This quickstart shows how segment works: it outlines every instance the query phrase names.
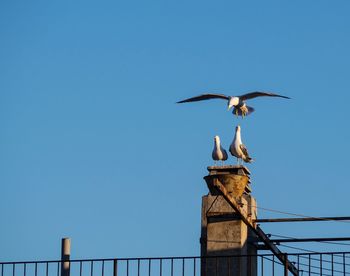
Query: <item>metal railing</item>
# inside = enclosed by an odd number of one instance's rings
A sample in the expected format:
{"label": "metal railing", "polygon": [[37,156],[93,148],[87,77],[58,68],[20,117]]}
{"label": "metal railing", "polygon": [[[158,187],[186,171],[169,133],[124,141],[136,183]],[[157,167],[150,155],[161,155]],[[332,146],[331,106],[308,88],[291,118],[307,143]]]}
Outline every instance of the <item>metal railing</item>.
{"label": "metal railing", "polygon": [[[78,276],[130,276],[134,275],[157,276],[172,276],[176,275],[183,276],[191,275],[220,276],[227,276],[237,275],[239,269],[242,276],[243,267],[253,269],[247,275],[273,276],[290,275],[286,270],[286,264],[282,264],[277,257],[271,254],[258,254],[260,255],[222,256],[198,257],[199,256],[185,257],[123,258],[95,259],[87,259],[63,261],[59,260],[43,261],[11,262],[0,262],[0,276],[61,276],[65,275]],[[329,276],[342,275],[350,275],[350,252],[324,252],[320,253],[290,253],[287,257],[297,268],[300,276],[315,275]],[[62,270],[64,264],[68,266],[68,274],[64,274]]]}

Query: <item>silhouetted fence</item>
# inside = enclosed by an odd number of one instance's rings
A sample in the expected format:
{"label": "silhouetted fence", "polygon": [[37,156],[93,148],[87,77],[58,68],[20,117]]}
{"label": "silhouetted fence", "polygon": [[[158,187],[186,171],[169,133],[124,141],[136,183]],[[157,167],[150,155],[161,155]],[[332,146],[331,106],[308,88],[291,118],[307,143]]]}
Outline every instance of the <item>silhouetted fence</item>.
{"label": "silhouetted fence", "polygon": [[[285,265],[280,262],[277,257],[271,254],[262,254],[258,255],[232,256],[204,257],[171,257],[149,258],[84,259],[80,260],[69,260],[70,267],[69,276],[130,276],[135,275],[139,276],[143,275],[148,276],[174,276],[201,275],[201,265],[206,264],[209,262],[217,268],[213,270],[213,275],[205,275],[208,276],[226,276],[220,275],[214,271],[221,271],[220,266],[226,266],[227,275],[233,275],[230,268],[230,264],[233,260],[237,260],[243,258],[247,260],[254,258],[257,262],[257,275],[266,276],[274,276],[287,275],[285,269]],[[315,275],[331,276],[340,275],[350,275],[350,252],[324,252],[322,253],[310,253],[288,254],[288,258],[298,269],[300,276]],[[53,260],[51,261],[6,262],[0,262],[0,276],[61,276],[62,260]]]}

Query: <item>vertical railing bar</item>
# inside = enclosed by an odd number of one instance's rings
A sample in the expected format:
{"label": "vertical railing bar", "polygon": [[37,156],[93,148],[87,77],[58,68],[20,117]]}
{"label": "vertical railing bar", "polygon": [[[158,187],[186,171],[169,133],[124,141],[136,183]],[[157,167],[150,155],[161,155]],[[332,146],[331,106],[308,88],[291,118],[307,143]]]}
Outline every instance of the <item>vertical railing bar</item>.
{"label": "vertical railing bar", "polygon": [[102,264],[102,276],[104,276],[104,267],[105,261],[103,259]]}
{"label": "vertical railing bar", "polygon": [[218,274],[218,257],[214,258],[216,259],[216,265],[215,276],[219,275]]}
{"label": "vertical railing bar", "polygon": [[345,253],[343,253],[343,269],[344,275],[346,275],[346,271],[345,260]]}
{"label": "vertical railing bar", "polygon": [[275,255],[271,256],[273,257],[272,260],[272,276],[276,275],[275,274]]}
{"label": "vertical railing bar", "polygon": [[284,276],[288,276],[288,270],[289,272],[288,267],[288,261],[289,263],[288,258],[288,254],[285,253],[284,256]]}
{"label": "vertical railing bar", "polygon": [[149,259],[148,262],[148,270],[149,274],[147,275],[151,276],[151,259]]}
{"label": "vertical railing bar", "polygon": [[264,263],[263,256],[259,257],[261,258],[261,276],[265,275],[264,274]]}
{"label": "vertical railing bar", "polygon": [[60,272],[60,262],[57,262],[57,276],[59,276]]}
{"label": "vertical railing bar", "polygon": [[12,272],[13,276],[15,276],[15,264],[13,264],[13,270],[12,268],[13,271]]}
{"label": "vertical railing bar", "polygon": [[[252,262],[255,262],[256,264],[256,266],[258,266],[259,258],[258,256],[255,256],[254,260],[253,257],[250,255],[249,254],[248,261],[249,263],[252,268]],[[239,273],[241,273],[241,262],[239,262]],[[258,267],[256,267],[256,273],[258,273]]]}
{"label": "vertical railing bar", "polygon": [[117,276],[118,272],[118,263],[117,259],[114,259],[113,262],[113,276]]}
{"label": "vertical railing bar", "polygon": [[24,276],[26,276],[26,263],[24,263]]}
{"label": "vertical railing bar", "polygon": [[2,264],[1,267],[1,276],[3,276],[4,272],[4,264]]}
{"label": "vertical railing bar", "polygon": [[309,257],[308,264],[309,276],[311,276],[311,254],[308,254]]}
{"label": "vertical railing bar", "polygon": [[196,258],[193,258],[193,262],[194,266],[193,268],[194,272],[194,276],[196,276]]}
{"label": "vertical railing bar", "polygon": [[49,264],[47,261],[46,266],[46,276],[50,275],[49,274],[48,270],[49,272]]}
{"label": "vertical railing bar", "polygon": [[90,270],[90,275],[93,276],[93,265],[94,261],[91,261]]}
{"label": "vertical railing bar", "polygon": [[37,276],[37,261],[35,264],[35,276]]}
{"label": "vertical railing bar", "polygon": [[320,254],[320,276],[322,276],[322,254]]}
{"label": "vertical railing bar", "polygon": [[173,263],[174,261],[172,257],[171,262],[171,276],[173,276]]}
{"label": "vertical railing bar", "polygon": [[231,260],[230,259],[232,258],[228,257],[228,276],[232,275],[231,274],[231,270],[230,272],[231,268]]}
{"label": "vertical railing bar", "polygon": [[297,258],[297,268],[299,273],[300,267],[300,262],[299,264],[300,260],[300,256],[298,253]]}
{"label": "vertical railing bar", "polygon": [[160,259],[160,276],[162,276],[162,259]]}
{"label": "vertical railing bar", "polygon": [[140,276],[140,259],[138,259],[137,262],[137,275]]}
{"label": "vertical railing bar", "polygon": [[183,257],[182,262],[182,276],[185,276],[185,260]]}
{"label": "vertical railing bar", "polygon": [[129,276],[129,260],[127,260],[127,274],[125,275]]}
{"label": "vertical railing bar", "polygon": [[82,276],[82,261],[80,261],[79,272],[80,276]]}
{"label": "vertical railing bar", "polygon": [[334,270],[334,254],[331,254],[331,270],[333,276]]}

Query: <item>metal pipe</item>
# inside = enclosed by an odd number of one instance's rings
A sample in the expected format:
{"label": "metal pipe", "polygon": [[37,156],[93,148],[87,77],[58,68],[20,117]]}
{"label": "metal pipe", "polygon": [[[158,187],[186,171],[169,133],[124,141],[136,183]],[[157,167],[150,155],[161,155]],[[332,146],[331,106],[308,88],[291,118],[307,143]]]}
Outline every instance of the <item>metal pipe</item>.
{"label": "metal pipe", "polygon": [[71,243],[70,238],[64,238],[62,239],[61,248],[61,276],[70,276],[70,264],[69,259],[70,261],[70,255]]}

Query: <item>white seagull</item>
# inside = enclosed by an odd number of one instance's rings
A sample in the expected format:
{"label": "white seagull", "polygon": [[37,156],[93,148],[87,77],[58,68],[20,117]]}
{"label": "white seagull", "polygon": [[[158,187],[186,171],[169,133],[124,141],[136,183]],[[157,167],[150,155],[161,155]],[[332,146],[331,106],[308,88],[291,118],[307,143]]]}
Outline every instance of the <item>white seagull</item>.
{"label": "white seagull", "polygon": [[222,99],[227,100],[228,111],[229,110],[233,107],[233,112],[231,112],[237,116],[241,116],[243,117],[248,115],[254,111],[254,108],[251,107],[246,105],[245,101],[251,99],[258,97],[266,96],[271,97],[279,97],[287,99],[291,99],[289,97],[272,93],[265,92],[261,92],[255,91],[257,92],[253,92],[239,96],[229,96],[222,94],[204,94],[190,98],[177,102],[178,103],[183,103],[200,101],[204,100],[217,99]]}
{"label": "white seagull", "polygon": [[228,156],[226,150],[221,146],[220,142],[220,138],[219,136],[215,136],[214,139],[214,148],[212,152],[212,157],[214,161],[214,162],[216,166],[216,161],[217,161],[221,160],[222,162],[228,159]]}
{"label": "white seagull", "polygon": [[249,155],[247,149],[243,143],[242,144],[241,135],[241,130],[239,124],[236,128],[235,135],[233,140],[230,146],[229,150],[232,155],[238,158],[237,159],[238,165],[240,160],[244,160],[241,162],[251,163],[253,160]]}

